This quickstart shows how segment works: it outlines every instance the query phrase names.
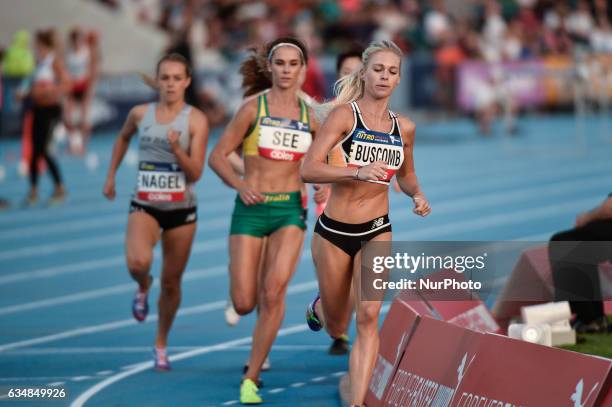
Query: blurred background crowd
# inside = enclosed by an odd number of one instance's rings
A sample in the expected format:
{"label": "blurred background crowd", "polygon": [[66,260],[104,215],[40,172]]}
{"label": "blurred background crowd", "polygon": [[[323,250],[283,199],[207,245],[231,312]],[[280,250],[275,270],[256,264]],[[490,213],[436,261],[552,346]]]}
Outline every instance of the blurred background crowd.
{"label": "blurred background crowd", "polygon": [[96,48],[100,75],[92,96],[93,109],[88,113],[96,126],[116,127],[130,105],[154,97],[138,78],[137,72],[152,72],[156,58],[164,52],[173,51],[186,55],[197,73],[188,100],[205,110],[214,125],[221,125],[229,118],[240,102],[241,94],[238,65],[250,47],[261,45],[281,35],[294,35],[306,42],[312,56],[303,90],[319,101],[329,98],[335,77],[335,55],[357,44],[364,45],[374,39],[392,39],[406,54],[401,89],[395,94],[394,109],[405,112],[425,112],[436,115],[468,115],[476,119],[481,133],[488,134],[497,114],[506,117],[507,131],[516,132],[512,118],[522,111],[550,111],[583,109],[586,105],[606,110],[612,90],[612,33],[610,0],[298,0],[56,0],[53,5],[37,3],[40,14],[49,16],[47,27],[40,27],[40,15],[13,15],[6,10],[0,34],[0,45],[3,55],[3,136],[18,133],[17,119],[21,107],[14,95],[21,81],[33,72],[36,62],[30,34],[37,28],[55,28],[58,48],[64,55],[74,41],[69,36],[77,30],[87,46]]}

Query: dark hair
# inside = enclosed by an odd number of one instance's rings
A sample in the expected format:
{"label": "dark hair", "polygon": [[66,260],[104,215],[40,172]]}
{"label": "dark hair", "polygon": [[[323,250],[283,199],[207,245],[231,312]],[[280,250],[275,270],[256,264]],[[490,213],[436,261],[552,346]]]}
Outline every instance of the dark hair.
{"label": "dark hair", "polygon": [[281,37],[259,48],[254,48],[250,49],[251,55],[241,64],[239,73],[243,76],[242,87],[245,89],[244,96],[247,97],[269,88],[273,85],[269,72],[267,70],[267,63],[272,55],[269,54],[278,44],[285,43],[294,45],[300,49],[302,58],[302,64],[306,65],[308,61],[308,53],[306,47],[300,40],[290,37]]}
{"label": "dark hair", "polygon": [[177,53],[171,53],[163,56],[158,62],[156,66],[156,74],[159,74],[159,70],[162,63],[168,61],[176,62],[180,63],[184,66],[187,77],[190,78],[192,77],[192,71],[188,61],[185,57]]}
{"label": "dark hair", "polygon": [[338,55],[336,65],[336,73],[339,74],[341,67],[345,60],[351,58],[355,57],[361,60],[364,49],[362,46],[354,45],[346,51]]}
{"label": "dark hair", "polygon": [[70,42],[74,45],[79,39],[83,38],[83,34],[82,30],[78,27],[74,27],[70,32],[69,35]]}
{"label": "dark hair", "polygon": [[55,31],[52,29],[48,29],[44,30],[38,30],[36,33],[35,38],[37,42],[49,48],[55,48],[56,44]]}

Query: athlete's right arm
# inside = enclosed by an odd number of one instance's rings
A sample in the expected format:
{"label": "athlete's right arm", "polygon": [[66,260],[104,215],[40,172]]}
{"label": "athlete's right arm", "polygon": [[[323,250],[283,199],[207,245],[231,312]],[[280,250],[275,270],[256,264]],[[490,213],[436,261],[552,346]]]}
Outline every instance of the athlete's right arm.
{"label": "athlete's right arm", "polygon": [[245,204],[249,205],[264,201],[263,195],[251,188],[234,170],[228,156],[234,152],[242,142],[252,123],[255,122],[257,115],[257,99],[250,99],[245,102],[226,127],[223,133],[210,155],[209,160],[209,165],[214,172],[229,186],[237,190]]}
{"label": "athlete's right arm", "polygon": [[116,194],[115,187],[115,175],[128,148],[132,136],[136,133],[138,124],[142,119],[147,106],[140,105],[131,109],[125,122],[117,138],[113,147],[112,156],[105,184],[103,189],[103,193],[106,198],[110,200],[114,199]]}
{"label": "athlete's right arm", "polygon": [[327,163],[327,155],[332,149],[343,137],[351,131],[353,120],[353,114],[350,105],[340,105],[333,110],[323,124],[308,151],[305,157],[301,172],[303,182],[312,183],[330,183],[351,180],[375,180],[382,179],[386,174],[386,165],[383,161],[378,161],[361,168],[341,167],[333,166]]}

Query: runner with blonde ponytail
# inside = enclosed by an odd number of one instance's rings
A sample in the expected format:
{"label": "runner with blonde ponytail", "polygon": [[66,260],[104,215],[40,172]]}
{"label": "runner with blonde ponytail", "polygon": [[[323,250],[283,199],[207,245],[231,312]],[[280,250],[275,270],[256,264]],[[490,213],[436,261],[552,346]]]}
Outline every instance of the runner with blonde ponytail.
{"label": "runner with blonde ponytail", "polygon": [[[407,118],[396,115],[388,107],[390,97],[400,81],[402,53],[392,41],[373,42],[362,54],[362,68],[337,81],[335,88],[336,99],[317,108],[317,114],[327,117],[320,130],[319,135],[307,153],[301,172],[304,182],[332,183],[331,195],[325,210],[316,223],[311,249],[318,276],[320,293],[307,308],[307,321],[310,328],[315,331],[325,328],[332,338],[337,338],[346,333],[351,283],[355,290],[355,306],[357,325],[357,337],[351,350],[349,371],[351,387],[351,406],[358,406],[363,403],[379,346],[378,324],[381,302],[360,300],[361,243],[371,241],[391,241],[391,225],[388,214],[388,185],[394,174],[403,192],[414,199],[414,214],[425,216],[430,213],[429,204],[419,186],[413,163],[413,148],[415,133],[415,124]],[[327,162],[329,152],[335,148],[341,148],[343,157],[341,165]]]}

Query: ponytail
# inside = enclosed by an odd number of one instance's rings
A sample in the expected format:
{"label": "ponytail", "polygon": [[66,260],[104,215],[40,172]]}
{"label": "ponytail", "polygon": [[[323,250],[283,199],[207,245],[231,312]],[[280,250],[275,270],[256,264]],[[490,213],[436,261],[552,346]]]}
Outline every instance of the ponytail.
{"label": "ponytail", "polygon": [[252,54],[241,64],[239,72],[243,76],[242,87],[245,89],[244,94],[244,98],[253,95],[271,87],[272,85],[270,74],[267,69],[266,47],[261,47],[258,49],[254,48],[250,50]]}

